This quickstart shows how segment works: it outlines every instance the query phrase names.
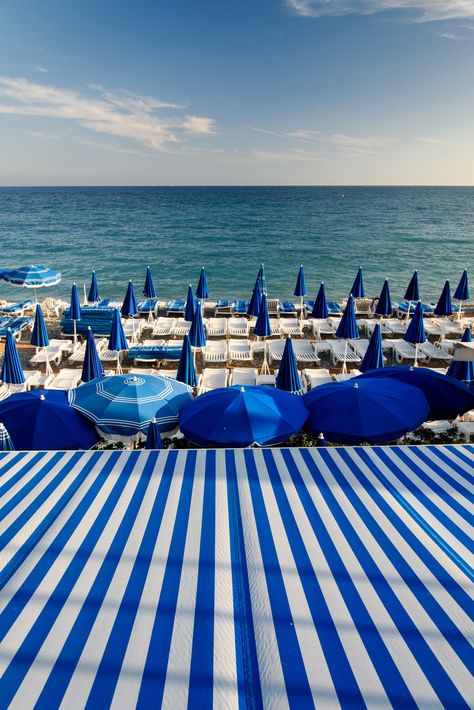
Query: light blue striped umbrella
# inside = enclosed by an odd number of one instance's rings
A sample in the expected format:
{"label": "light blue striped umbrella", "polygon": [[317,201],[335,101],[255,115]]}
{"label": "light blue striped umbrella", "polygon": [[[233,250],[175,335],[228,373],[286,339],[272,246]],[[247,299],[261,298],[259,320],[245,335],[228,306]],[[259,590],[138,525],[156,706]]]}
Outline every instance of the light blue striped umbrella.
{"label": "light blue striped umbrella", "polygon": [[74,282],[71,291],[70,313],[70,317],[73,321],[73,325],[74,331],[73,330],[74,338],[74,342],[77,342],[76,325],[76,321],[81,320],[81,310],[78,292],[77,287]]}
{"label": "light blue striped umbrella", "polygon": [[296,394],[301,394],[303,389],[299,373],[291,337],[287,337],[282,357],[276,378],[276,387],[282,390]]}
{"label": "light blue striped umbrella", "polygon": [[417,365],[419,344],[426,342],[426,333],[424,327],[423,309],[422,308],[421,301],[418,300],[414,315],[403,338],[405,341],[415,345],[415,368]]}
{"label": "light blue striped umbrella", "polygon": [[117,374],[121,374],[120,356],[120,352],[130,349],[126,338],[121,320],[120,313],[117,307],[114,311],[111,328],[108,345],[108,349],[117,352]]}
{"label": "light blue striped umbrella", "polygon": [[148,428],[145,445],[145,449],[149,450],[153,450],[164,449],[163,444],[160,432],[159,425],[155,417],[151,421]]}
{"label": "light blue striped umbrella", "polygon": [[33,288],[35,292],[35,301],[37,301],[37,296],[36,292],[38,288],[48,287],[56,285],[61,281],[61,273],[46,267],[38,265],[31,265],[22,267],[9,271],[3,273],[3,280],[12,285],[28,288]]}
{"label": "light blue striped umbrella", "polygon": [[375,314],[382,316],[392,316],[392,305],[390,293],[389,284],[387,279],[385,279],[378,301],[375,310]]}
{"label": "light blue striped umbrella", "polygon": [[4,424],[0,422],[0,452],[14,451],[15,449],[11,438]]}
{"label": "light blue striped umbrella", "polygon": [[360,266],[354,281],[352,288],[350,292],[354,298],[363,298],[365,295],[364,285],[363,280],[362,267]]}
{"label": "light blue striped umbrella", "polygon": [[87,334],[86,347],[82,371],[81,380],[84,383],[100,377],[104,377],[104,372],[103,367],[98,355],[94,336],[91,328],[88,326]]}
{"label": "light blue striped umbrella", "polygon": [[121,313],[123,317],[128,318],[138,315],[138,308],[132,281],[130,280],[128,284],[126,295],[122,304]]}
{"label": "light blue striped umbrella", "polygon": [[30,344],[34,345],[37,348],[42,348],[44,349],[46,365],[46,374],[52,374],[52,369],[48,359],[48,354],[49,338],[41,306],[38,302],[36,308],[34,326],[30,340]]}
{"label": "light blue striped umbrella", "polygon": [[95,303],[100,301],[100,297],[98,284],[96,275],[96,271],[92,271],[91,282],[87,299],[88,303]]}
{"label": "light blue striped umbrella", "polygon": [[196,307],[196,301],[191,284],[188,287],[188,289],[186,301],[186,305],[184,315],[184,319],[189,322],[192,322]]}
{"label": "light blue striped umbrella", "polygon": [[441,316],[448,316],[452,315],[452,305],[450,293],[450,287],[449,280],[446,280],[442,291],[436,306],[434,310],[434,315]]}
{"label": "light blue striped umbrella", "polygon": [[123,441],[145,439],[151,421],[155,416],[161,433],[172,433],[178,426],[178,413],[182,406],[192,399],[192,389],[186,385],[171,378],[151,375],[118,375],[94,380],[68,392],[71,406],[93,422],[100,433],[109,439]]}
{"label": "light blue striped umbrella", "polygon": [[181,382],[191,387],[197,386],[198,382],[189,335],[185,334],[179,362],[178,369],[176,376],[176,380]]}
{"label": "light blue striped umbrella", "polygon": [[209,296],[207,281],[204,265],[201,270],[197,289],[196,290],[196,294],[197,298],[202,299],[200,300],[207,299]]}
{"label": "light blue striped umbrella", "polygon": [[206,344],[206,336],[202,316],[202,310],[201,303],[197,302],[189,333],[189,338],[191,345],[195,348],[203,348]]}
{"label": "light blue striped umbrella", "polygon": [[370,370],[384,367],[384,359],[382,345],[382,339],[380,325],[377,323],[373,331],[367,350],[360,366],[359,365],[359,370],[364,373]]}
{"label": "light blue striped umbrella", "polygon": [[14,337],[11,329],[7,329],[5,347],[0,379],[3,383],[11,385],[18,385],[26,383]]}

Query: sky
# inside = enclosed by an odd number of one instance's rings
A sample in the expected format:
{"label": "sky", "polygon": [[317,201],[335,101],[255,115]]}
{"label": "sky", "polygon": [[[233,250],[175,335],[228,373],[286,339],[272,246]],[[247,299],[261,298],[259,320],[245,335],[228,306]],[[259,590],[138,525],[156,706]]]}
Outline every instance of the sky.
{"label": "sky", "polygon": [[79,0],[0,0],[0,185],[290,185],[407,184],[474,185],[474,0]]}

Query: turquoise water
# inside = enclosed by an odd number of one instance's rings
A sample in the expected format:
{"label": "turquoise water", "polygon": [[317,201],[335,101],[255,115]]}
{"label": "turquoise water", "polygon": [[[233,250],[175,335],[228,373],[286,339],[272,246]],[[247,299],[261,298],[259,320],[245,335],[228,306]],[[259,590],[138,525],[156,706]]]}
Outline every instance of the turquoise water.
{"label": "turquoise water", "polygon": [[[347,295],[359,264],[363,265],[366,293],[377,296],[385,278],[389,279],[393,298],[402,296],[413,270],[418,268],[422,298],[437,299],[445,279],[450,278],[454,289],[464,268],[472,269],[474,240],[474,188],[286,187],[163,187],[99,188],[0,188],[0,232],[2,244],[1,269],[37,262],[62,272],[63,283],[45,291],[49,295],[69,295],[72,281],[89,284],[91,269],[97,270],[101,295],[123,297],[129,278],[141,293],[147,264],[151,265],[159,297],[185,297],[188,282],[196,286],[201,265],[205,265],[211,297],[249,297],[260,262],[265,263],[269,296],[291,298],[300,262],[304,265],[308,291],[313,297],[321,280],[325,281],[329,298],[338,299]],[[0,286],[0,297],[16,298],[27,294],[5,284]]]}

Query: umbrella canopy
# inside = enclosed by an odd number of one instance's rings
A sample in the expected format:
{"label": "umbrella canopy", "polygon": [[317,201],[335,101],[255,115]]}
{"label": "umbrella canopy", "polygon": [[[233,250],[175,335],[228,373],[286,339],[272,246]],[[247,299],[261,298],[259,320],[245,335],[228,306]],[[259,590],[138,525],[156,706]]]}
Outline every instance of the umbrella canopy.
{"label": "umbrella canopy", "polygon": [[336,338],[347,339],[354,339],[359,337],[359,333],[357,323],[354,304],[353,296],[350,294],[345,309],[338,326],[336,333]]}
{"label": "umbrella canopy", "polygon": [[196,292],[196,296],[200,299],[205,299],[209,297],[206,274],[204,266],[201,269],[198,285]]}
{"label": "umbrella canopy", "polygon": [[388,379],[373,380],[360,378],[322,385],[307,393],[303,398],[305,405],[310,412],[305,428],[315,435],[322,432],[327,440],[347,444],[357,444],[363,442],[380,443],[394,440],[415,429],[425,421],[429,414],[429,407],[425,397],[418,388]]}
{"label": "umbrella canopy", "polygon": [[387,279],[385,279],[375,310],[375,314],[382,316],[392,316],[392,305],[390,293],[389,284]]}
{"label": "umbrella canopy", "polygon": [[435,372],[427,368],[421,368],[402,366],[396,366],[367,372],[354,380],[360,381],[361,379],[378,378],[395,379],[397,384],[407,384],[422,391],[429,405],[429,414],[426,418],[432,420],[446,419],[451,420],[471,409],[474,408],[474,394],[469,391],[468,387],[452,377]]}
{"label": "umbrella canopy", "polygon": [[287,337],[282,358],[276,378],[276,387],[287,392],[297,393],[301,393],[303,389],[298,369],[291,337]]}
{"label": "umbrella canopy", "polygon": [[294,292],[294,295],[301,297],[305,296],[307,292],[306,289],[304,273],[303,265],[300,265],[298,275]]}
{"label": "umbrella canopy", "polygon": [[454,295],[454,299],[461,301],[469,300],[470,296],[468,281],[468,277],[467,270],[464,270],[458,285],[455,291]]}
{"label": "umbrella canopy", "polygon": [[36,306],[35,318],[34,325],[32,333],[29,343],[39,348],[43,347],[47,347],[49,344],[49,339],[45,322],[43,314],[42,309],[39,303]]}
{"label": "umbrella canopy", "polygon": [[415,270],[406,290],[404,297],[406,301],[419,301],[420,299],[418,280],[418,274],[416,270]]}
{"label": "umbrella canopy", "polygon": [[247,314],[251,316],[258,316],[260,312],[262,296],[261,283],[260,279],[257,278],[254,286],[251,298],[247,310]]}
{"label": "umbrella canopy", "polygon": [[0,419],[8,429],[14,445],[17,450],[66,450],[89,449],[97,442],[99,437],[91,424],[69,406],[67,392],[63,390],[32,390],[32,391],[17,393],[0,402]]}
{"label": "umbrella canopy", "polygon": [[418,301],[413,317],[403,337],[405,341],[417,345],[426,342],[426,333],[424,327],[423,311],[422,308],[421,301]]}
{"label": "umbrella canopy", "polygon": [[161,433],[174,432],[178,423],[178,411],[193,397],[191,388],[170,378],[151,375],[116,375],[94,380],[78,388],[69,390],[69,399],[71,406],[93,422],[99,431],[108,439],[117,440],[135,440],[145,438],[151,421],[155,416]]}
{"label": "umbrella canopy", "polygon": [[282,442],[300,431],[308,415],[300,397],[274,388],[252,386],[244,387],[234,386],[210,391],[200,396],[188,404],[180,411],[179,419],[181,432],[190,440],[196,444],[203,446],[232,447],[246,447],[255,444],[263,446]]}
{"label": "umbrella canopy", "polygon": [[266,293],[263,293],[261,301],[260,310],[255,326],[254,332],[256,336],[261,337],[271,337],[272,331],[269,318]]}
{"label": "umbrella canopy", "polygon": [[450,291],[450,287],[449,280],[446,280],[442,291],[440,297],[434,310],[434,314],[438,316],[448,316],[452,315],[452,307]]}
{"label": "umbrella canopy", "polygon": [[[453,360],[450,365],[447,371],[447,375],[461,381],[468,382],[474,382],[474,362],[464,361],[457,361]],[[472,338],[470,329],[468,326],[464,332],[461,342],[472,342]]]}
{"label": "umbrella canopy", "polygon": [[364,298],[365,294],[362,271],[362,267],[360,266],[351,289],[350,294],[355,298]]}
{"label": "umbrella canopy", "polygon": [[164,449],[163,445],[160,432],[159,426],[157,421],[155,417],[151,421],[148,428],[146,440],[145,445],[145,449],[153,450],[160,449]]}
{"label": "umbrella canopy", "polygon": [[12,440],[4,424],[0,422],[0,452],[12,451],[15,450]]}
{"label": "umbrella canopy", "polygon": [[81,319],[81,310],[79,297],[77,287],[75,283],[73,283],[71,291],[70,312],[70,317],[73,321],[77,321]]}
{"label": "umbrella canopy", "polygon": [[154,284],[150,266],[147,266],[146,272],[146,276],[144,285],[143,290],[143,295],[147,298],[156,298],[156,292]]}
{"label": "umbrella canopy", "polygon": [[326,319],[329,317],[329,313],[327,305],[326,298],[324,282],[321,282],[320,286],[314,305],[311,315],[312,318],[319,319]]}
{"label": "umbrella canopy", "polygon": [[185,384],[191,387],[197,386],[198,382],[192,351],[190,340],[188,334],[185,334],[179,362],[178,369],[176,376],[176,380]]}
{"label": "umbrella canopy", "polygon": [[88,303],[94,303],[100,300],[100,297],[96,273],[95,271],[92,271],[91,282],[87,299]]}
{"label": "umbrella canopy", "polygon": [[6,384],[17,385],[24,384],[25,380],[18,352],[13,334],[11,329],[7,329],[4,356],[0,376],[0,380]]}
{"label": "umbrella canopy", "polygon": [[49,268],[38,265],[31,265],[18,268],[4,273],[2,278],[8,283],[18,286],[37,289],[37,288],[53,286],[57,284],[61,281],[61,274]]}
{"label": "umbrella canopy", "polygon": [[83,383],[88,382],[96,378],[103,377],[104,373],[103,367],[98,355],[95,341],[93,333],[90,327],[88,327],[87,334],[86,347],[82,371],[81,380]]}
{"label": "umbrella canopy", "polygon": [[108,345],[108,349],[119,352],[124,350],[128,350],[129,346],[126,338],[120,316],[120,313],[118,309],[114,309],[111,328]]}
{"label": "umbrella canopy", "polygon": [[121,312],[122,316],[126,318],[133,317],[138,315],[138,309],[132,281],[130,280],[128,284],[126,295],[122,305]]}
{"label": "umbrella canopy", "polygon": [[370,339],[369,345],[359,369],[363,373],[367,372],[367,371],[384,367],[384,361],[382,345],[382,339],[380,325],[376,324]]}
{"label": "umbrella canopy", "polygon": [[203,348],[206,344],[206,336],[203,323],[202,314],[201,304],[197,302],[194,314],[192,319],[191,326],[189,332],[189,339],[192,346],[196,348]]}
{"label": "umbrella canopy", "polygon": [[196,306],[196,300],[194,296],[193,290],[191,285],[189,285],[187,295],[186,302],[186,306],[184,315],[184,319],[189,322],[193,320],[193,318]]}

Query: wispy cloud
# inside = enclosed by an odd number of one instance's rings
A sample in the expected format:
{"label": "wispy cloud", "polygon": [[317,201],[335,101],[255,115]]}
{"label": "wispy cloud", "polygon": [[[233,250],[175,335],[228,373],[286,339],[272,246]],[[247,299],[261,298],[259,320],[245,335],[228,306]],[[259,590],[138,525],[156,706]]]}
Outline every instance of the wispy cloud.
{"label": "wispy cloud", "polygon": [[187,135],[210,135],[216,131],[215,121],[211,118],[186,114],[182,115],[184,106],[160,101],[153,97],[139,95],[125,91],[115,92],[108,91],[101,87],[90,87],[91,93],[83,93],[32,82],[24,78],[0,76],[0,114],[47,117],[73,122],[92,132],[128,139],[155,150],[162,150],[166,145],[185,141]]}
{"label": "wispy cloud", "polygon": [[345,134],[333,134],[329,139],[331,143],[335,145],[339,151],[345,154],[357,156],[370,155],[380,155],[380,149],[385,147],[394,141],[391,139],[378,136],[366,137],[356,137]]}
{"label": "wispy cloud", "polygon": [[36,72],[43,73],[48,73],[49,70],[46,68],[42,66],[35,66],[34,69]]}
{"label": "wispy cloud", "polygon": [[324,134],[320,131],[311,130],[305,129],[300,128],[293,131],[285,133],[289,137],[311,141],[313,141],[317,139]]}
{"label": "wispy cloud", "polygon": [[326,159],[317,154],[312,153],[308,153],[304,151],[290,151],[286,152],[282,151],[271,151],[255,149],[251,153],[251,157],[259,161],[284,162],[326,162]]}
{"label": "wispy cloud", "polygon": [[286,4],[295,12],[300,15],[309,17],[340,16],[349,14],[370,15],[389,12],[402,14],[411,22],[427,22],[447,20],[474,19],[474,0],[286,0]]}
{"label": "wispy cloud", "polygon": [[465,36],[458,34],[460,33],[451,32],[445,31],[447,32],[440,32],[439,35],[441,37],[449,40],[460,41],[464,41],[469,38]]}
{"label": "wispy cloud", "polygon": [[420,142],[432,145],[436,145],[449,147],[453,147],[472,150],[474,147],[474,145],[465,144],[461,143],[453,142],[435,138],[417,137],[413,140]]}

